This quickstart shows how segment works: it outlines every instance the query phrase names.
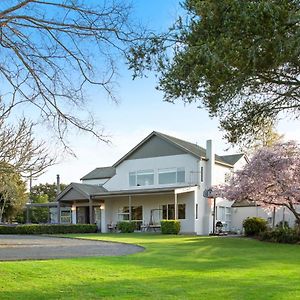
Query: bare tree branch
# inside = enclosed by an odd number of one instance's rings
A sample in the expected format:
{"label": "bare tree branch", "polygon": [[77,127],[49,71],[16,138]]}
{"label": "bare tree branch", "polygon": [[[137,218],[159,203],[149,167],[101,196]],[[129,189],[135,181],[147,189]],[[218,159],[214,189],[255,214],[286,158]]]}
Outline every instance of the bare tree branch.
{"label": "bare tree branch", "polygon": [[0,2],[0,79],[4,83],[0,92],[0,105],[6,108],[2,111],[4,116],[9,114],[17,107],[29,104],[40,112],[42,119],[53,127],[59,139],[67,146],[64,139],[69,128],[76,128],[91,133],[103,142],[108,142],[109,138],[103,134],[103,128],[98,131],[96,122],[91,118],[85,119],[83,115],[87,109],[87,89],[92,86],[103,92],[113,101],[117,101],[114,90],[117,63],[122,56],[127,57],[130,48],[134,48],[138,41],[145,38],[145,31],[131,26],[129,16],[131,7],[123,2],[109,1],[93,4],[88,1],[72,0],[45,1],[31,0],[24,1],[16,0],[11,1],[5,0]]}

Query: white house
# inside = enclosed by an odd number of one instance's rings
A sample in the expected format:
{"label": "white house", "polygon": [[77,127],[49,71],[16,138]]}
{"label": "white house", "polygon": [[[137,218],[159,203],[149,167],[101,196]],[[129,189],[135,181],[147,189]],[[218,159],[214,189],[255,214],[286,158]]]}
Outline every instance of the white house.
{"label": "white house", "polygon": [[[205,149],[195,144],[164,134],[154,131],[113,165],[109,167],[97,168],[81,178],[81,183],[72,183],[57,196],[59,221],[63,223],[96,223],[102,233],[114,228],[118,221],[127,220],[136,222],[138,230],[158,228],[161,219],[179,219],[181,224],[181,233],[188,233],[206,235],[213,231],[213,216],[214,208],[213,201],[202,196],[204,190],[216,184],[224,183],[235,169],[244,165],[248,159],[242,154],[220,156],[215,154],[212,140],[207,141]],[[232,202],[217,199],[215,220],[222,221],[226,230],[234,229],[233,221]]]}

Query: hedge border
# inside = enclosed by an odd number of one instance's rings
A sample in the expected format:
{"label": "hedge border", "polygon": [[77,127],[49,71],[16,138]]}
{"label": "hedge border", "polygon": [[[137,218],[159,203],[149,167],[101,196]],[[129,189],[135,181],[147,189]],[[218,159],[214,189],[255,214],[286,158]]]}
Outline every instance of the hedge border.
{"label": "hedge border", "polygon": [[97,226],[94,224],[26,224],[24,225],[0,225],[0,234],[56,234],[77,233],[97,233]]}

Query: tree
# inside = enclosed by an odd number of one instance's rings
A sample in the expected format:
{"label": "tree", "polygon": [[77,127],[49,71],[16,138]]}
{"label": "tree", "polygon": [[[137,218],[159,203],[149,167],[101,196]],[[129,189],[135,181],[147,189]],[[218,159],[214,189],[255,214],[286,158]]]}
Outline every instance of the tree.
{"label": "tree", "polygon": [[3,219],[10,220],[20,212],[23,208],[28,198],[26,191],[26,186],[19,173],[15,172],[14,168],[13,168],[6,164],[4,173],[0,167],[0,223],[3,222]]}
{"label": "tree", "polygon": [[44,142],[35,142],[33,135],[33,129],[34,125],[23,118],[19,122],[16,126],[6,125],[4,119],[0,119],[0,172],[3,173],[7,172],[10,173],[12,168],[13,168],[15,172],[19,174],[23,177],[37,176],[44,172],[46,168],[54,163],[55,159],[50,157]]}
{"label": "tree", "polygon": [[159,89],[163,91],[165,100],[172,102],[179,98],[186,102],[201,101],[200,107],[204,106],[209,110],[210,116],[219,116],[221,126],[225,131],[225,136],[229,142],[234,144],[242,140],[246,142],[252,138],[263,126],[273,126],[282,112],[288,113],[292,116],[299,117],[300,99],[299,95],[300,83],[299,76],[300,72],[300,37],[299,16],[300,2],[292,0],[251,0],[247,1],[233,0],[186,0],[183,6],[187,13],[185,23],[182,17],[178,19],[168,33],[153,37],[152,42],[143,44],[131,51],[131,68],[135,70],[135,75],[140,75],[146,69],[153,69],[160,74]]}
{"label": "tree", "polygon": [[299,145],[295,142],[291,141],[284,143],[279,143],[270,147],[266,147],[259,150],[252,158],[249,163],[241,170],[236,172],[228,185],[214,187],[214,192],[215,196],[219,196],[230,200],[239,202],[247,200],[252,201],[266,209],[270,209],[281,206],[287,207],[293,214],[300,225],[300,212],[297,208],[297,205],[300,205],[300,190],[299,186],[300,178],[300,150]]}
{"label": "tree", "polygon": [[[51,184],[46,182],[45,184],[41,184],[33,186],[29,195],[29,199],[31,203],[44,204],[42,203],[54,202],[57,194],[57,187],[56,183]],[[30,222],[35,223],[47,223],[49,219],[48,220],[49,214],[49,207],[31,207],[29,211],[29,218]],[[25,210],[18,215],[18,222],[23,224],[26,220],[27,216],[26,217],[27,211]],[[61,191],[68,185],[61,183],[60,188]]]}
{"label": "tree", "polygon": [[[57,194],[57,187],[56,183],[51,184],[49,183],[44,183],[46,184],[42,184],[36,185],[31,188],[30,197],[33,203],[37,203],[54,202]],[[60,189],[61,191],[64,190],[67,185],[62,183],[60,185]],[[48,201],[42,202],[38,202],[42,199],[46,200]],[[43,198],[46,197],[46,199]]]}
{"label": "tree", "polygon": [[16,108],[22,107],[37,111],[45,122],[53,128],[65,146],[66,144],[64,137],[69,127],[75,127],[93,134],[103,141],[109,140],[101,130],[97,130],[92,115],[88,113],[86,104],[88,96],[87,89],[93,87],[102,88],[110,98],[116,101],[114,90],[114,81],[119,60],[121,55],[125,55],[128,51],[143,34],[137,27],[132,28],[129,17],[130,6],[121,1],[94,1],[72,0],[3,0],[0,7],[0,75],[2,86],[0,101],[1,111],[0,120],[10,114],[14,113]]}
{"label": "tree", "polygon": [[262,126],[261,130],[255,133],[252,138],[251,141],[247,141],[247,143],[243,142],[238,143],[240,147],[241,152],[246,153],[249,157],[256,153],[258,150],[264,147],[270,147],[274,145],[283,141],[284,136],[279,134],[274,128],[272,125],[268,124],[264,126]]}
{"label": "tree", "polygon": [[[31,223],[46,223],[48,222],[49,208],[45,207],[34,207],[30,209],[30,212],[31,214],[29,218]],[[41,204],[49,202],[48,199],[48,195],[44,194],[46,195],[39,195],[33,198],[30,194],[30,199],[32,202],[33,203],[37,203]],[[28,212],[24,211],[24,218],[23,218],[25,221],[25,214]]]}

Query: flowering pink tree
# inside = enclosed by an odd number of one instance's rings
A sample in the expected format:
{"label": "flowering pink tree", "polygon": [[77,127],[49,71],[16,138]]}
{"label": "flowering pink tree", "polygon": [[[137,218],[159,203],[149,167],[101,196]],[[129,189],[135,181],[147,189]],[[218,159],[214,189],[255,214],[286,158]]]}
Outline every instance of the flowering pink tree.
{"label": "flowering pink tree", "polygon": [[288,208],[294,215],[297,221],[300,223],[300,210],[297,211],[297,205],[300,205],[300,149],[298,144],[293,141],[276,144],[270,147],[263,148],[257,151],[248,164],[241,170],[236,172],[228,185],[214,187],[214,191],[215,195],[225,198],[229,200],[233,200],[240,202],[245,200],[254,201],[259,205],[268,209],[275,207],[284,206]]}

